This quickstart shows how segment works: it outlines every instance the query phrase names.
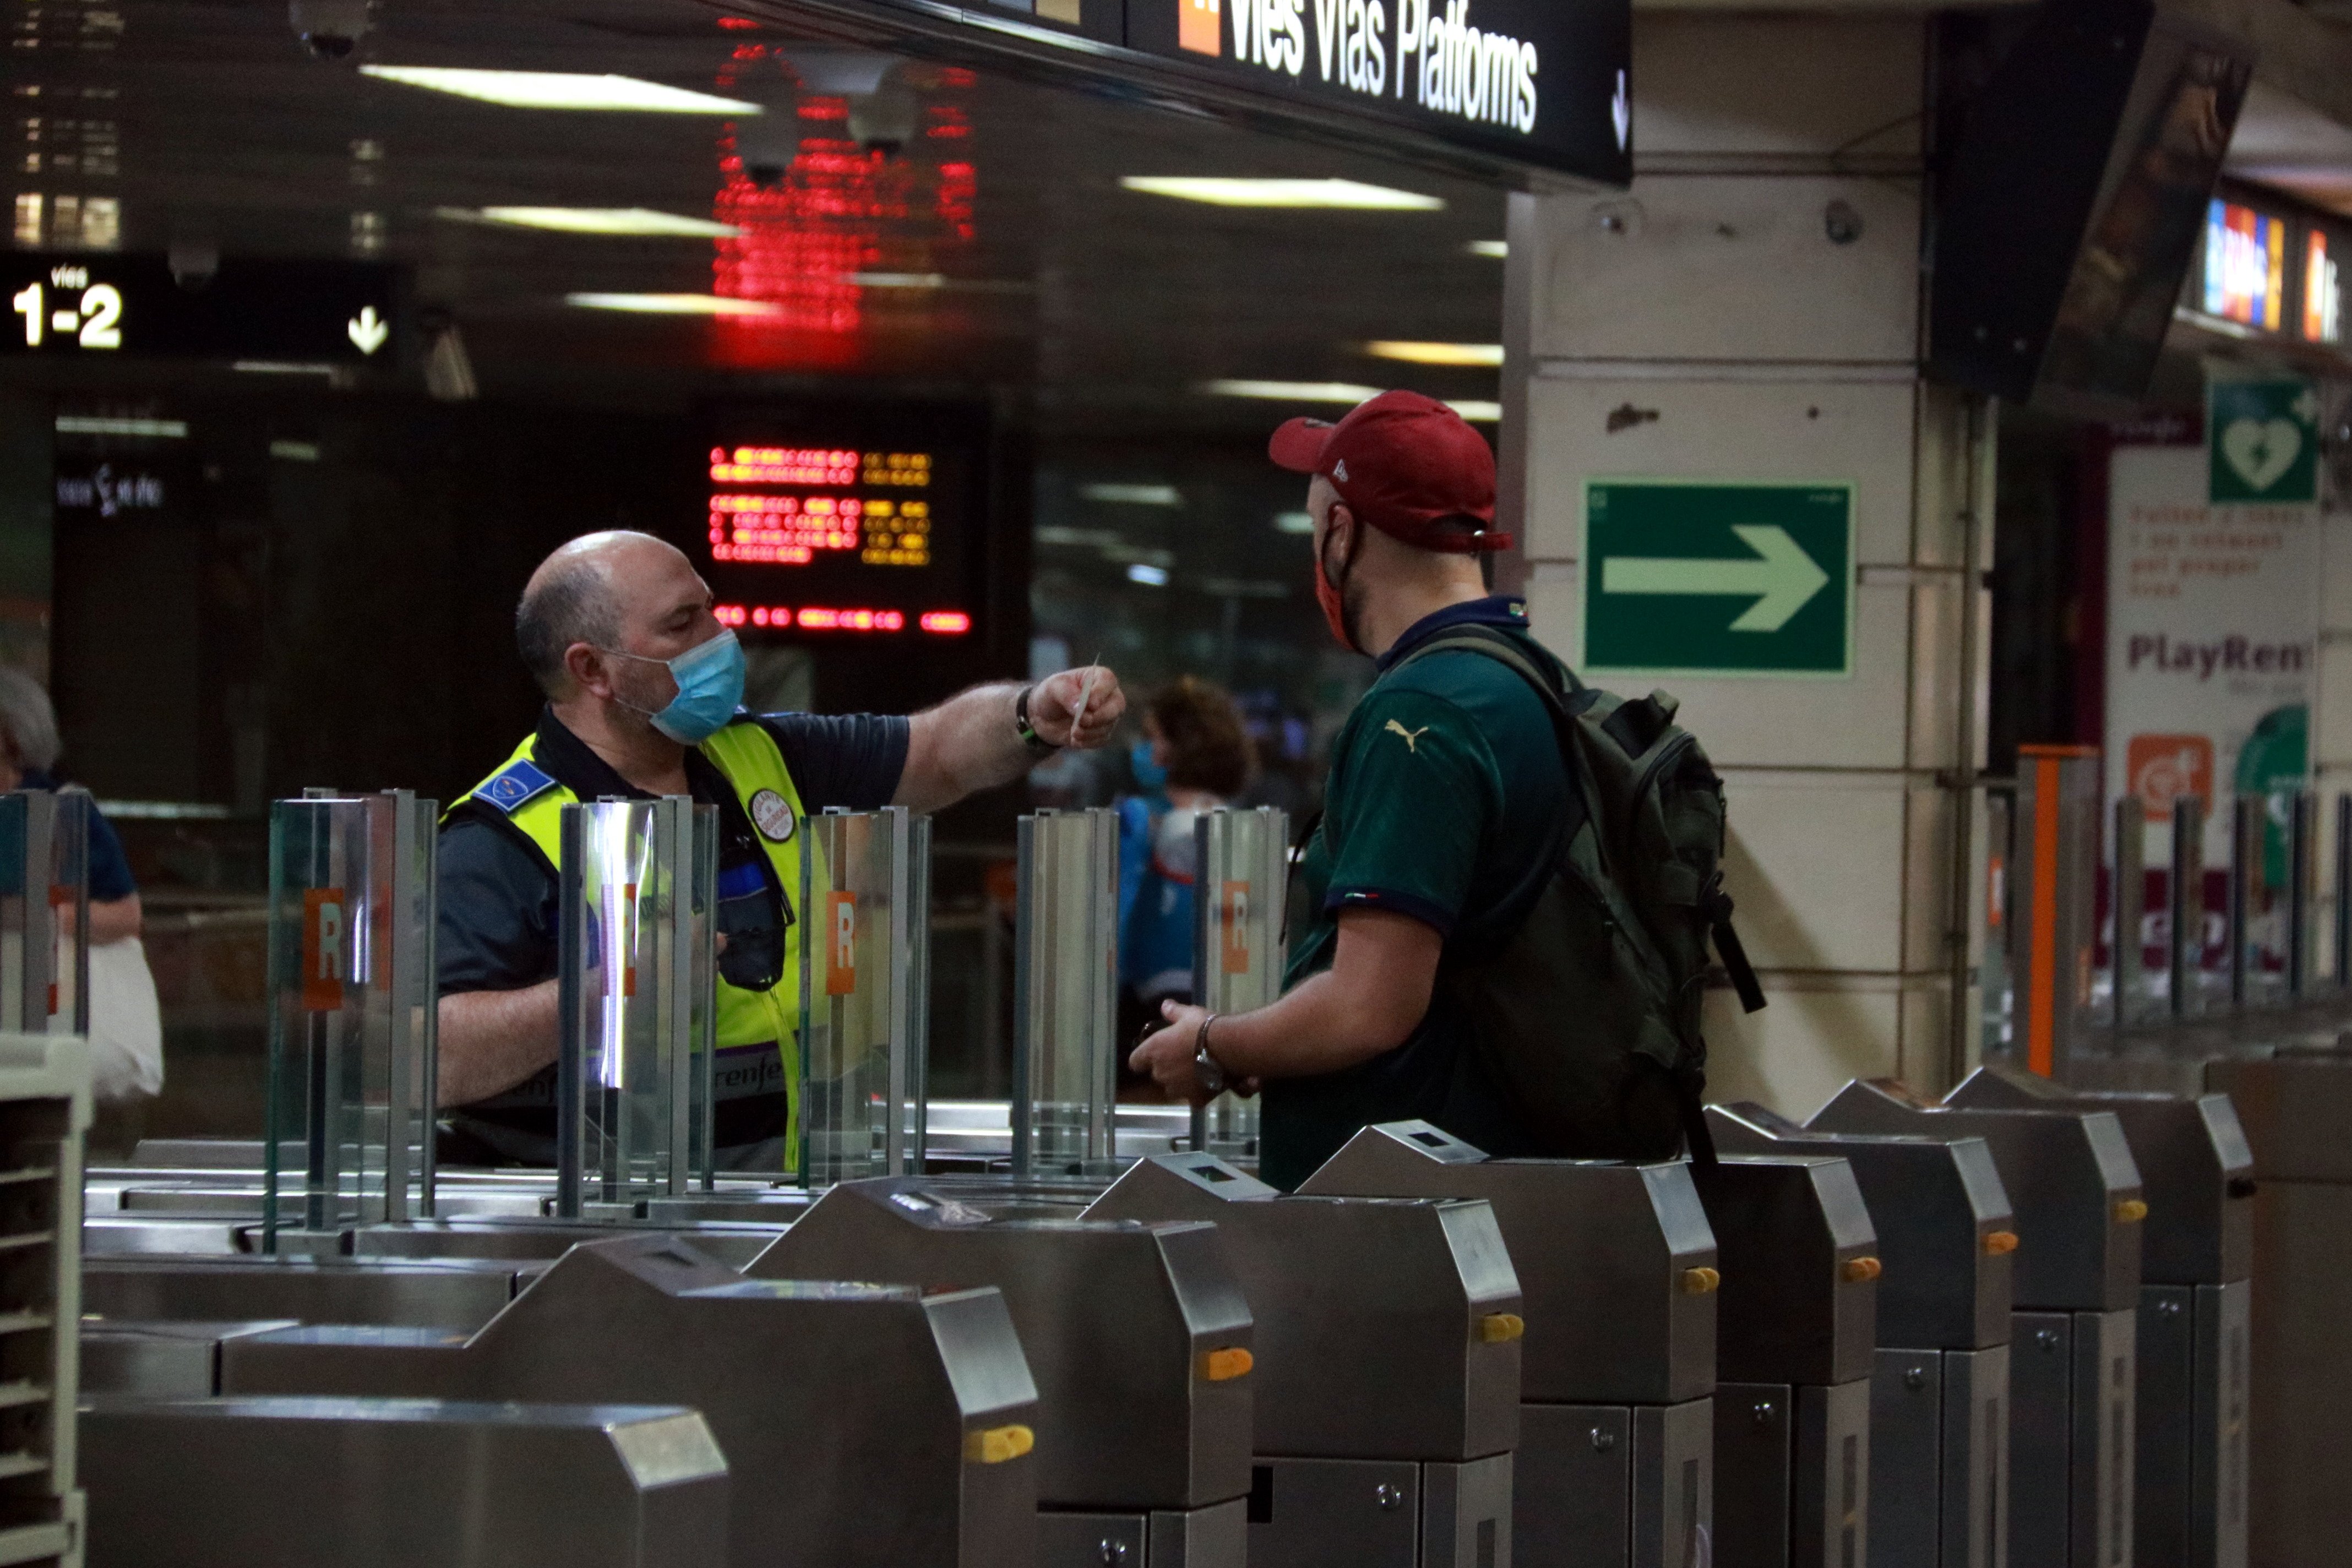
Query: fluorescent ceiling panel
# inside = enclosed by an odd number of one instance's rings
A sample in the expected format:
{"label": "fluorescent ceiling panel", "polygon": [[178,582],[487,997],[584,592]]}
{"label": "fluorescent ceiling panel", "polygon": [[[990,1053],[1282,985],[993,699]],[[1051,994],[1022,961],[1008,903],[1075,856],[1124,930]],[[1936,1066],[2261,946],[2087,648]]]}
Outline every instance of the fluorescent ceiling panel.
{"label": "fluorescent ceiling panel", "polygon": [[435,216],[447,220],[581,235],[635,237],[728,237],[741,232],[735,226],[643,208],[595,208],[526,205],[495,205],[477,209],[446,206],[435,209]]}
{"label": "fluorescent ceiling panel", "polygon": [[1442,198],[1348,180],[1162,176],[1129,176],[1120,179],[1122,187],[1137,192],[1229,207],[1339,209],[1389,211],[1433,211],[1445,207]]}
{"label": "fluorescent ceiling panel", "polygon": [[402,66],[362,65],[362,75],[508,107],[551,110],[748,115],[764,112],[758,104],[617,75]]}
{"label": "fluorescent ceiling panel", "polygon": [[1372,357],[1423,365],[1476,367],[1499,367],[1504,362],[1503,345],[1408,341],[1377,341],[1364,344],[1364,351]]}
{"label": "fluorescent ceiling panel", "polygon": [[578,292],[566,295],[566,303],[576,307],[614,311],[665,315],[764,316],[777,314],[780,307],[766,301],[692,293],[646,293]]}

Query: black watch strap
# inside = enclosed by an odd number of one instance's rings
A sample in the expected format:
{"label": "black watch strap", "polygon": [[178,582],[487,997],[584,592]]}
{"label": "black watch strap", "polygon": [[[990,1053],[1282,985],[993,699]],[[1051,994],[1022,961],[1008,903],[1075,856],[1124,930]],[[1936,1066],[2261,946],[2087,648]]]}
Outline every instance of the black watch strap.
{"label": "black watch strap", "polygon": [[1030,713],[1030,699],[1035,689],[1034,683],[1021,691],[1016,699],[1014,716],[1016,734],[1024,745],[1034,751],[1046,753],[1062,749],[1038,733],[1032,723]]}

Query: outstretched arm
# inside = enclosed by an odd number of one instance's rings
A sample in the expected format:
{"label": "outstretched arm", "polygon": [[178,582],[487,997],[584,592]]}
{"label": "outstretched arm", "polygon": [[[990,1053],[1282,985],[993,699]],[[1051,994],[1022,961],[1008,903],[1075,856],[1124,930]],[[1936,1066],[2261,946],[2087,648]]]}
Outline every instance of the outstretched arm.
{"label": "outstretched arm", "polygon": [[[1015,731],[1015,706],[1024,685],[1011,682],[976,687],[911,718],[908,756],[893,803],[921,811],[940,810],[974,793],[1011,782],[1035,765],[1040,755],[1024,743]],[[1036,683],[1031,689],[1029,718],[1040,738],[1055,745],[1090,749],[1108,741],[1127,704],[1116,674],[1102,666],[1064,671]]]}

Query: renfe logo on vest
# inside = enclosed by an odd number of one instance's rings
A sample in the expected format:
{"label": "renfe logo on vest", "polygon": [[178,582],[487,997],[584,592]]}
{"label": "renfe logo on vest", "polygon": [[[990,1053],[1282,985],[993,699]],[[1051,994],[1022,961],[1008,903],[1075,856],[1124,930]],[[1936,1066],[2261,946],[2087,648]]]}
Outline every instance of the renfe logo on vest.
{"label": "renfe logo on vest", "polygon": [[343,987],[347,973],[344,891],[339,888],[305,889],[303,896],[302,955],[303,971],[302,1007],[309,1012],[337,1012],[343,1005]]}
{"label": "renfe logo on vest", "polygon": [[1322,81],[1361,94],[1407,100],[1427,110],[1532,135],[1538,123],[1539,57],[1536,44],[1471,26],[1469,0],[1397,0],[1392,39],[1385,0],[1172,0],[1179,9],[1179,40],[1184,50],[1223,56],[1224,40],[1220,14],[1230,15],[1233,59],[1299,79],[1311,53]]}
{"label": "renfe logo on vest", "polygon": [[826,992],[829,996],[851,995],[856,989],[856,901],[855,893],[836,890],[827,894],[828,957]]}

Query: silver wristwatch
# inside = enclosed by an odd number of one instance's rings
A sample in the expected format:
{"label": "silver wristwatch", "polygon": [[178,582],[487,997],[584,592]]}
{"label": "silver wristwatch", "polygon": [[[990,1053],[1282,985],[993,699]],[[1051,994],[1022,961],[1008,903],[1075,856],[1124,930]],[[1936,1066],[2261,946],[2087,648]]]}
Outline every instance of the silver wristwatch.
{"label": "silver wristwatch", "polygon": [[1227,1089],[1227,1078],[1223,1068],[1211,1055],[1208,1047],[1210,1027],[1219,1016],[1213,1014],[1203,1019],[1198,1033],[1194,1060],[1195,1076],[1205,1092],[1211,1099],[1222,1094]]}

